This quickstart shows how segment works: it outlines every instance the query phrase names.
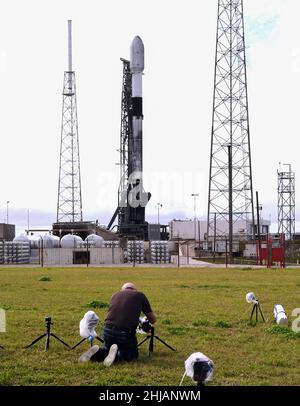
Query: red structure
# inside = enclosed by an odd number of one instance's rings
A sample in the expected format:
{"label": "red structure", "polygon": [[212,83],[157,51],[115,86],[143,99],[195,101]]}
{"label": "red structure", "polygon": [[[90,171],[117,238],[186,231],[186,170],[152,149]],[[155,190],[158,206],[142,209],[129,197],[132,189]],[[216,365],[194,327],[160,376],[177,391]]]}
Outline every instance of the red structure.
{"label": "red structure", "polygon": [[280,263],[281,268],[285,268],[285,235],[281,234],[280,236],[276,235],[268,235],[266,240],[261,242],[261,246],[260,251],[257,243],[258,260],[259,262],[263,261],[267,265],[267,269],[271,267],[273,263]]}

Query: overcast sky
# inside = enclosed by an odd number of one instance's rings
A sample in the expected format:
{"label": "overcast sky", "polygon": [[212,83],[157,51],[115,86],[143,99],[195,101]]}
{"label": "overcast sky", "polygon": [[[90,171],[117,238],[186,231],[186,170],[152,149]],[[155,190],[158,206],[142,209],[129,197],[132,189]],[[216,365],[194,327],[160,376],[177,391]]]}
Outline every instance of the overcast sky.
{"label": "overcast sky", "polygon": [[[0,222],[6,215],[6,201],[9,201],[10,221],[26,225],[27,209],[41,219],[45,211],[45,225],[55,220],[57,197],[63,74],[67,67],[67,19],[73,19],[73,64],[76,74],[84,219],[105,222],[116,206],[119,170],[118,157],[120,118],[120,100],[122,67],[119,57],[128,58],[131,39],[140,34],[145,46],[144,105],[144,187],[153,194],[147,210],[150,219],[156,212],[155,206],[158,201],[164,204],[160,214],[165,221],[175,216],[193,217],[193,202],[190,193],[199,193],[197,212],[200,217],[206,216],[216,28],[218,0],[109,0],[58,0],[18,0],[0,1],[0,123],[1,157]],[[279,161],[291,163],[297,178],[300,171],[299,115],[300,103],[300,0],[244,0],[248,70],[248,81],[254,191],[259,190],[264,216],[276,222],[277,190],[277,171]]]}

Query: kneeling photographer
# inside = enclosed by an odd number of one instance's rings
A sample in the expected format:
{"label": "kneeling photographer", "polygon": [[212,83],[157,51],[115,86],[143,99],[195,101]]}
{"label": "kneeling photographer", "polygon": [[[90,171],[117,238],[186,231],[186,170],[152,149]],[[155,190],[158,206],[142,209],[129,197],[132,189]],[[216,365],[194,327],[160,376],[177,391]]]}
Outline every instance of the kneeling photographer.
{"label": "kneeling photographer", "polygon": [[145,294],[137,290],[136,286],[133,283],[129,282],[123,285],[120,291],[113,295],[110,303],[107,316],[104,322],[103,333],[104,343],[104,347],[100,348],[96,344],[79,358],[79,362],[96,361],[103,361],[104,365],[109,366],[115,361],[131,361],[138,358],[138,351],[136,334],[136,330],[139,323],[139,318],[142,311],[152,325],[156,322],[156,317],[152,310],[149,302]]}

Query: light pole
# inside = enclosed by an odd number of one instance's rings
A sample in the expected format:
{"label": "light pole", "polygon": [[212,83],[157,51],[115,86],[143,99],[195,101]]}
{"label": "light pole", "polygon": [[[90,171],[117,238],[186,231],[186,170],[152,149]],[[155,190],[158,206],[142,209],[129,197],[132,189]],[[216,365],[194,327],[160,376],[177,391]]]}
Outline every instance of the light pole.
{"label": "light pole", "polygon": [[9,205],[10,201],[8,201],[6,202],[7,208],[7,217],[6,215],[7,219],[7,224],[9,224]]}
{"label": "light pole", "polygon": [[194,199],[194,239],[196,243],[196,198],[200,195],[198,194],[193,194],[195,193],[191,194],[191,195]]}
{"label": "light pole", "polygon": [[160,203],[157,203],[156,207],[158,212],[158,224],[160,224],[159,214],[159,210],[164,206]]}

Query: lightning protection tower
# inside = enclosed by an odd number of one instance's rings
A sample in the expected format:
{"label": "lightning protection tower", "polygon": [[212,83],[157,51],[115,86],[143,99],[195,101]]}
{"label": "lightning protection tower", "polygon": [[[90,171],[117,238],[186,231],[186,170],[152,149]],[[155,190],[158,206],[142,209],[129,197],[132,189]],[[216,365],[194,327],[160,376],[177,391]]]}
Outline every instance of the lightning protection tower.
{"label": "lightning protection tower", "polygon": [[66,222],[75,222],[82,221],[82,208],[81,185],[80,169],[79,146],[78,132],[77,111],[76,95],[75,74],[72,67],[72,21],[68,19],[68,71],[64,71],[63,97],[61,135],[60,153],[59,176],[57,210],[57,223]]}
{"label": "lightning protection tower", "polygon": [[278,233],[285,234],[285,240],[293,240],[295,232],[295,174],[292,170],[290,164],[283,164],[283,166],[288,166],[289,170],[283,171],[280,164],[280,170],[277,171],[278,175]]}
{"label": "lightning protection tower", "polygon": [[218,0],[218,14],[215,61],[214,91],[211,144],[209,182],[207,234],[208,238],[229,239],[229,253],[232,253],[233,227],[240,220],[244,220],[249,227],[249,234],[254,233],[254,215],[252,177],[250,145],[246,64],[243,7],[243,0]]}

